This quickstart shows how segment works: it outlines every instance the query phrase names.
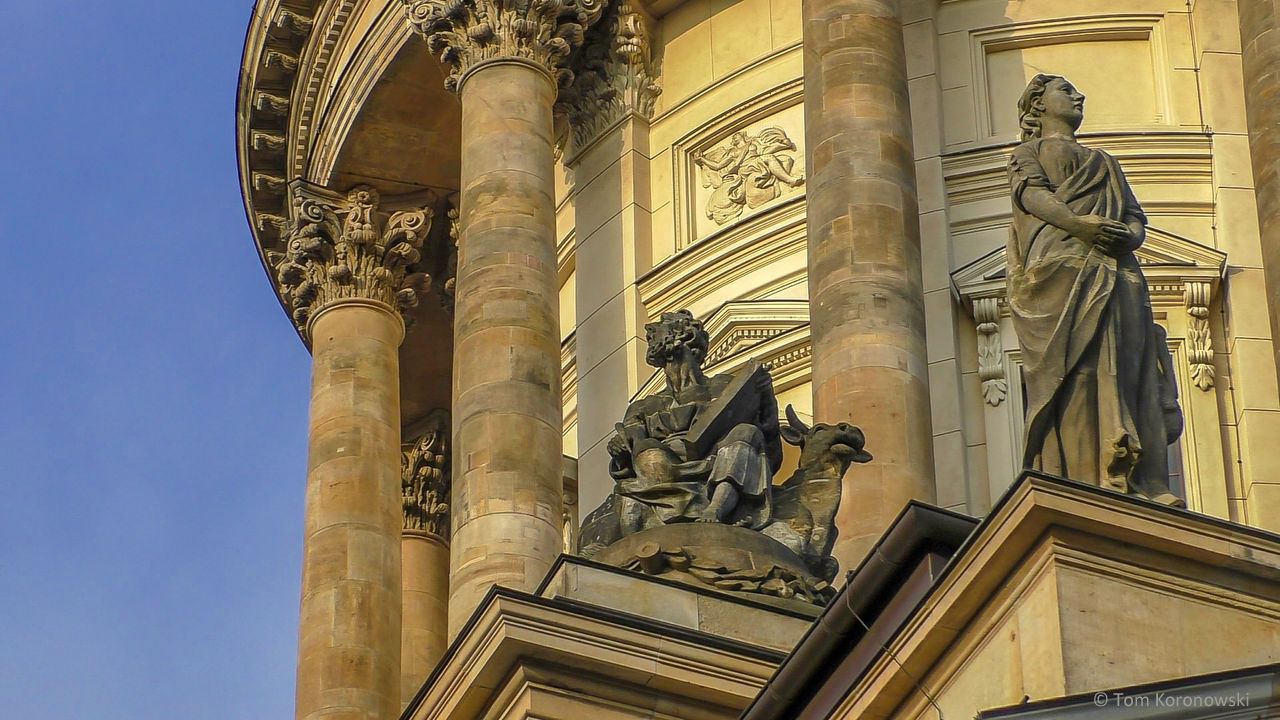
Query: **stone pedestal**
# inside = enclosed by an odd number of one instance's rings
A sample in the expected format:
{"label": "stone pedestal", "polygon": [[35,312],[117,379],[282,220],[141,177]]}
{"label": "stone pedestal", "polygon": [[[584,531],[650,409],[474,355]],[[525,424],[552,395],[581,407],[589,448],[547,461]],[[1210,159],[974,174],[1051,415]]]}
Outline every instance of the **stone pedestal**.
{"label": "stone pedestal", "polygon": [[397,716],[400,705],[401,565],[400,421],[398,350],[405,328],[399,314],[381,302],[353,298],[320,308],[309,321],[313,366],[296,713],[299,720],[343,717],[353,720],[386,720]]}
{"label": "stone pedestal", "polygon": [[[1272,338],[1280,338],[1280,0],[1242,0],[1238,5],[1245,93],[1253,172],[1261,235],[1261,243],[1270,311]],[[1276,365],[1280,370],[1280,343],[1275,343]]]}
{"label": "stone pedestal", "polygon": [[447,621],[448,617],[449,545],[431,532],[404,530],[401,542],[402,556],[403,618],[401,640],[401,702],[404,706],[413,699],[448,647]]}
{"label": "stone pedestal", "polygon": [[406,710],[405,717],[414,720],[547,720],[686,718],[693,720],[735,720],[812,623],[810,618],[720,593],[667,582],[565,556],[553,569],[541,589],[531,595],[499,588],[489,596],[451,648],[433,680]]}
{"label": "stone pedestal", "polygon": [[455,317],[453,501],[452,576],[449,616],[450,635],[455,635],[493,585],[529,590],[540,582],[561,550],[562,494],[561,346],[558,325],[558,287],[554,230],[552,105],[557,91],[549,72],[533,63],[512,58],[482,63],[462,77],[460,90],[463,116],[461,209]]}
{"label": "stone pedestal", "polygon": [[837,524],[841,534],[833,552],[846,571],[854,567],[909,499],[932,501],[935,495],[918,212],[904,45],[896,0],[803,0],[809,275],[813,352],[814,419],[825,422],[852,421],[864,429],[875,462],[849,470]]}

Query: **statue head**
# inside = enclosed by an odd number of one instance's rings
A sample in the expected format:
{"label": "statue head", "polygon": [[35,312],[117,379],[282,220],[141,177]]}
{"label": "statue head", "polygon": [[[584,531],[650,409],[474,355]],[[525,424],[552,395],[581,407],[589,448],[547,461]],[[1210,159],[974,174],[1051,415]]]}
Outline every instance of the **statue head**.
{"label": "statue head", "polygon": [[680,359],[686,355],[699,367],[705,359],[709,344],[709,336],[702,324],[687,309],[675,312],[663,313],[659,321],[647,324],[645,328],[648,347],[646,359],[649,364],[662,369],[667,363]]}
{"label": "statue head", "polygon": [[1078,129],[1083,121],[1083,112],[1085,97],[1066,78],[1056,75],[1038,74],[1030,82],[1019,101],[1020,123],[1023,142],[1041,137],[1042,119],[1046,117],[1054,118],[1074,130]]}

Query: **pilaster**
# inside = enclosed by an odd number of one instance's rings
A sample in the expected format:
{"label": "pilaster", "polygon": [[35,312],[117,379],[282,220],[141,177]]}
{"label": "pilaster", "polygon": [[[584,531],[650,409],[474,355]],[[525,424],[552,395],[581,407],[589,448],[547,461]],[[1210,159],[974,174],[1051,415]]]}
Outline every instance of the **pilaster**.
{"label": "pilaster", "polygon": [[610,460],[605,445],[648,369],[644,360],[643,324],[648,320],[635,283],[651,266],[652,229],[649,172],[649,124],[660,89],[651,53],[652,21],[631,2],[621,2],[588,34],[573,85],[562,96],[562,106],[571,108],[566,163],[574,175],[576,291],[578,394],[578,435],[581,507],[590,512],[614,489],[606,470]]}

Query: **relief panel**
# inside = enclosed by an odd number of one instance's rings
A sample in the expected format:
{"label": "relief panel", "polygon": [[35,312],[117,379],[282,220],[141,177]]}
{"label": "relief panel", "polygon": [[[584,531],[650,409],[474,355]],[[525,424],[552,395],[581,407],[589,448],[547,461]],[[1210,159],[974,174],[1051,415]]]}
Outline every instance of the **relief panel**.
{"label": "relief panel", "polygon": [[806,173],[803,142],[804,132],[802,97],[797,83],[778,94],[749,102],[697,129],[675,144],[673,149],[675,202],[679,210],[676,246],[678,250],[802,196]]}

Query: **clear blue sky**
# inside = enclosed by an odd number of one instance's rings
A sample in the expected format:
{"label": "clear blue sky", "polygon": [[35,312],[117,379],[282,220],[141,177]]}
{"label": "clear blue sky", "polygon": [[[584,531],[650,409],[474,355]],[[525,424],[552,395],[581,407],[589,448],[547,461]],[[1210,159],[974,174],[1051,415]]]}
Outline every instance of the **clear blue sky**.
{"label": "clear blue sky", "polygon": [[251,0],[0,1],[0,161],[0,402],[0,717],[28,720],[247,719],[291,718],[300,560],[309,359],[279,307],[255,253],[238,192],[233,138],[236,80]]}

